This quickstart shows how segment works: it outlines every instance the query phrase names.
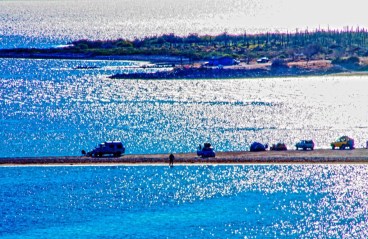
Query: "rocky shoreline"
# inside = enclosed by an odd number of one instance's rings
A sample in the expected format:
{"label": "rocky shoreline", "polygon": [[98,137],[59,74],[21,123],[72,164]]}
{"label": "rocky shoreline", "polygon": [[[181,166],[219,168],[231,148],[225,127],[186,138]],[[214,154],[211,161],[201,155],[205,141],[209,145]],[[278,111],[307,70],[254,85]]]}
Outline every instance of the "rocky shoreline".
{"label": "rocky shoreline", "polygon": [[170,71],[160,71],[153,73],[143,73],[115,74],[109,78],[116,79],[217,79],[240,78],[249,78],[272,77],[281,77],[323,75],[333,74],[347,72],[341,68],[335,67],[320,69],[309,69],[297,67],[283,68],[269,68],[271,69],[265,68],[246,69],[234,68],[226,68],[222,69],[214,68],[208,68],[193,67],[189,68],[175,68]]}
{"label": "rocky shoreline", "polygon": [[[296,164],[294,163],[303,164],[368,164],[368,149],[343,150],[317,149],[312,151],[298,151],[294,150],[282,151],[275,151],[253,152],[246,151],[232,152],[218,152],[215,158],[200,158],[194,153],[181,153],[175,154],[175,159],[174,164],[184,165],[223,164]],[[128,154],[120,157],[88,157],[82,156],[46,157],[18,157],[0,158],[0,166],[43,165],[165,165],[169,163],[168,154],[158,154],[130,155]]]}

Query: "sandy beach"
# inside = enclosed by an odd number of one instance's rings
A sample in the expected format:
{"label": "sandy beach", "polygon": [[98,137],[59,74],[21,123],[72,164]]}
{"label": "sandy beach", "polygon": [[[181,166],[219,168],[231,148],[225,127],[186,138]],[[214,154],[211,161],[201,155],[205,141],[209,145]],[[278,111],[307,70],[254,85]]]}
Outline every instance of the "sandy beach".
{"label": "sandy beach", "polygon": [[[232,152],[218,152],[215,158],[200,158],[194,153],[179,153],[175,154],[175,158],[174,165],[203,164],[292,164],[296,163],[309,164],[368,164],[368,149],[343,150],[317,149],[312,151],[298,151],[294,150],[282,151],[275,151],[253,152],[246,151]],[[45,157],[18,157],[0,158],[0,166],[40,165],[143,165],[163,165],[168,164],[169,160],[168,158],[169,154],[146,154],[138,155],[129,154],[119,157],[89,157],[81,156]]]}

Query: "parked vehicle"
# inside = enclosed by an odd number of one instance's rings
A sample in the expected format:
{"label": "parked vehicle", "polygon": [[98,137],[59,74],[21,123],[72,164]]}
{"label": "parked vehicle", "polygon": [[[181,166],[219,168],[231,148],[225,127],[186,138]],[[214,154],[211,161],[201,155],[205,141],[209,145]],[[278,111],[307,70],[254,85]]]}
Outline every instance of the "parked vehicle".
{"label": "parked vehicle", "polygon": [[258,59],[257,58],[257,63],[265,63],[269,62],[269,58],[267,57],[262,57]]}
{"label": "parked vehicle", "polygon": [[273,144],[270,148],[270,150],[280,151],[285,150],[287,150],[287,148],[285,144],[283,143],[276,143],[278,144]]}
{"label": "parked vehicle", "polygon": [[87,153],[83,150],[82,149],[82,154],[85,154],[90,157],[101,157],[104,155],[112,155],[116,157],[120,157],[121,155],[125,153],[125,149],[121,141],[107,141],[106,142],[99,144],[99,146]]}
{"label": "parked vehicle", "polygon": [[305,150],[309,149],[314,150],[314,148],[315,144],[314,144],[313,140],[302,140],[298,142],[295,146],[296,146],[296,150],[301,149]]}
{"label": "parked vehicle", "polygon": [[250,151],[253,152],[265,151],[268,147],[268,145],[267,144],[263,145],[262,143],[257,142],[253,142],[250,147]]}
{"label": "parked vehicle", "polygon": [[210,143],[204,143],[203,148],[202,145],[199,145],[199,147],[197,151],[197,155],[203,158],[211,157],[215,157],[215,152],[213,148]]}
{"label": "parked vehicle", "polygon": [[333,149],[337,148],[341,149],[345,149],[348,148],[352,150],[353,148],[354,150],[354,139],[351,138],[347,136],[343,136],[339,138],[336,141],[331,143],[331,148]]}

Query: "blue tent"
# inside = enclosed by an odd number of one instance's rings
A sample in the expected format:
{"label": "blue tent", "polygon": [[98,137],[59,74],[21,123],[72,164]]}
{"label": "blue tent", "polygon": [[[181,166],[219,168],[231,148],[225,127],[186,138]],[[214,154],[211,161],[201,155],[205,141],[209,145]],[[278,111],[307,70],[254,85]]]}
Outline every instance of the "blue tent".
{"label": "blue tent", "polygon": [[266,150],[266,146],[258,142],[253,142],[250,147],[250,150],[251,152],[264,151]]}

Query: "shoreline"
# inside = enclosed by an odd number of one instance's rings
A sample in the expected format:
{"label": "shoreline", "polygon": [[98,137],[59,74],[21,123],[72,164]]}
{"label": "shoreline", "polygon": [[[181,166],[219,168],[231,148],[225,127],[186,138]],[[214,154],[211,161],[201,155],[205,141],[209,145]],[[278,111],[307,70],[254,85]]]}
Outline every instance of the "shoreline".
{"label": "shoreline", "polygon": [[[321,149],[316,149],[312,151],[299,151],[295,150],[281,151],[274,151],[252,152],[247,151],[227,152],[218,152],[215,158],[200,158],[194,153],[179,153],[175,154],[174,165],[241,165],[264,164],[368,164],[368,149],[341,150]],[[169,161],[168,154],[128,154],[120,157],[98,157],[98,158],[82,156],[26,157],[18,157],[0,158],[0,166],[67,166],[65,165],[82,166],[125,165],[129,166],[138,165],[168,165]]]}
{"label": "shoreline", "polygon": [[308,69],[297,67],[282,68],[274,69],[270,68],[270,69],[261,66],[258,68],[249,69],[241,68],[231,68],[231,67],[222,69],[212,68],[198,68],[194,67],[190,68],[176,68],[171,71],[160,71],[153,73],[135,73],[123,74],[119,73],[111,76],[108,78],[115,79],[224,79],[247,78],[260,78],[283,77],[287,77],[318,76],[323,75],[348,74],[353,74],[355,71],[346,71],[339,68],[334,68],[334,67],[323,69]]}
{"label": "shoreline", "polygon": [[96,56],[80,53],[33,53],[15,52],[5,53],[0,51],[0,58],[7,59],[44,59],[67,60],[119,60],[132,61],[149,62],[155,65],[168,64],[176,65],[172,70],[164,71],[158,71],[151,73],[117,73],[109,76],[110,79],[146,79],[150,80],[159,79],[225,79],[248,78],[294,77],[316,76],[327,75],[368,75],[368,71],[362,71],[358,69],[347,69],[341,66],[336,65],[332,65],[330,61],[324,60],[312,60],[308,62],[303,61],[297,62],[290,62],[287,66],[281,67],[272,67],[271,64],[257,64],[257,63],[234,65],[221,67],[202,67],[201,61],[189,63],[189,59],[175,56],[157,55],[118,55]]}
{"label": "shoreline", "polygon": [[109,60],[113,61],[116,60],[137,61],[157,63],[178,63],[182,62],[186,63],[190,62],[188,58],[181,58],[176,56],[156,55],[140,55],[142,54],[134,55],[96,55],[81,53],[39,53],[17,52],[8,49],[2,50],[0,48],[0,58],[9,59],[13,58],[16,59],[44,59],[67,60]]}

